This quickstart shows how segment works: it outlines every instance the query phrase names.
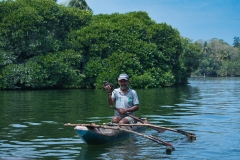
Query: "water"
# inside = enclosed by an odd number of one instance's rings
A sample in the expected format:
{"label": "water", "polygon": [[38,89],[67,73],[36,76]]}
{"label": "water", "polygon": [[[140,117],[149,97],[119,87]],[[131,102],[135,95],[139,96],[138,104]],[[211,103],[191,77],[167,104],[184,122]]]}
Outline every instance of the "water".
{"label": "water", "polygon": [[97,146],[89,146],[83,143],[81,139],[77,136],[72,127],[64,127],[64,123],[90,123],[94,122],[98,124],[109,121],[114,111],[108,108],[106,100],[107,96],[103,90],[55,90],[33,91],[0,91],[0,159],[91,159],[113,160],[138,159],[199,159],[226,159],[233,160],[238,159],[240,152],[239,143],[240,145],[240,78],[191,78],[188,85],[172,88],[141,90],[137,90],[140,102],[140,110],[136,112],[137,116],[147,117],[151,123],[170,128],[179,129],[195,133],[197,137],[197,141],[188,141],[185,136],[175,132],[167,131],[163,133],[158,133],[150,128],[142,131],[143,134],[155,136],[172,144],[176,150],[170,155],[165,154],[165,146],[162,146],[142,137],[132,135],[128,138],[105,145]]}

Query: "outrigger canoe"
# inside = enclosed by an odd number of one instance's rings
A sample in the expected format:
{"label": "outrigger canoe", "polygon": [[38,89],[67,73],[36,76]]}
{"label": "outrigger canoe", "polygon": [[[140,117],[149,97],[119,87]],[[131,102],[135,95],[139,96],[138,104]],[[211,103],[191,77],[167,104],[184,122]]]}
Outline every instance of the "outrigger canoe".
{"label": "outrigger canoe", "polygon": [[108,143],[123,138],[127,136],[131,133],[146,138],[155,142],[159,144],[167,146],[166,147],[166,153],[170,155],[172,151],[175,150],[173,146],[169,143],[162,140],[156,137],[149,135],[150,136],[137,132],[147,127],[149,127],[159,132],[162,132],[162,130],[167,130],[185,135],[190,140],[196,140],[196,138],[195,134],[189,132],[158,126],[148,123],[146,119],[139,119],[135,117],[133,118],[139,122],[132,124],[119,124],[109,123],[101,125],[93,124],[95,123],[89,124],[74,124],[68,123],[63,126],[74,126],[75,131],[78,135],[86,144],[93,145],[99,145]]}
{"label": "outrigger canoe", "polygon": [[[109,143],[117,140],[128,136],[131,133],[125,131],[127,130],[132,131],[136,131],[136,132],[144,129],[146,127],[144,126],[122,126],[121,129],[117,129],[117,126],[112,124],[113,123],[106,123],[108,124],[104,124],[99,127],[92,125],[86,125],[76,126],[74,129],[77,134],[86,144],[91,145],[99,145]],[[136,124],[142,124],[138,122],[137,122]]]}

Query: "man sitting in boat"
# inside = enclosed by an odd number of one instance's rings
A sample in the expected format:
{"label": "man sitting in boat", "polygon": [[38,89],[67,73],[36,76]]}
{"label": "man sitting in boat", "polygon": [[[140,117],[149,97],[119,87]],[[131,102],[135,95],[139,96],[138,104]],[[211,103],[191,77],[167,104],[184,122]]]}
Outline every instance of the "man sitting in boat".
{"label": "man sitting in boat", "polygon": [[137,111],[139,107],[139,102],[137,94],[135,90],[129,88],[128,83],[129,85],[129,76],[126,74],[120,74],[118,78],[118,83],[120,87],[116,89],[114,89],[111,93],[111,89],[110,85],[106,86],[105,89],[108,93],[108,103],[110,107],[114,107],[113,106],[115,102],[115,109],[114,114],[116,115],[112,118],[112,122],[114,123],[125,124],[129,124],[134,123],[134,119],[129,116],[127,116],[127,114],[134,115],[134,111]]}

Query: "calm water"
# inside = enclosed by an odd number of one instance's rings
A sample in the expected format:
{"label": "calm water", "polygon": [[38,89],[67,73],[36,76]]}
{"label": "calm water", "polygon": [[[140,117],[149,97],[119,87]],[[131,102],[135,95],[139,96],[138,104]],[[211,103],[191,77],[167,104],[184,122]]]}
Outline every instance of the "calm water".
{"label": "calm water", "polygon": [[161,133],[148,129],[142,132],[143,134],[156,136],[163,140],[172,143],[176,149],[171,155],[165,154],[165,147],[138,136],[132,135],[129,138],[105,145],[97,146],[89,146],[83,143],[77,136],[72,127],[64,127],[64,123],[90,123],[94,122],[100,124],[109,121],[114,112],[107,106],[106,97],[106,93],[102,90],[62,90],[28,91],[0,91],[0,159],[88,159],[118,160],[133,159],[196,159],[215,159],[239,159],[240,153],[240,90],[240,78],[191,78],[189,85],[173,88],[141,90],[137,90],[141,104],[137,116],[147,117],[151,123],[170,128],[185,130],[197,134],[197,140],[192,142],[187,141],[183,135],[168,131]]}

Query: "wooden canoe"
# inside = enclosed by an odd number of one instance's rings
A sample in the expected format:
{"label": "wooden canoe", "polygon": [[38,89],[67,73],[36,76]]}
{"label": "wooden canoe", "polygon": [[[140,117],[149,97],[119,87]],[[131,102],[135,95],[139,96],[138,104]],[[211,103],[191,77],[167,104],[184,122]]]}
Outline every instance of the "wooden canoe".
{"label": "wooden canoe", "polygon": [[[78,135],[86,144],[93,145],[99,145],[109,143],[117,140],[128,136],[129,134],[129,132],[124,131],[120,129],[116,129],[117,127],[109,123],[107,124],[101,125],[101,127],[91,126],[83,126],[85,125],[76,126],[74,129],[75,131]],[[145,128],[144,126],[135,126],[129,127],[131,126],[122,126],[123,129],[126,129],[132,131],[139,131]],[[138,122],[137,122],[136,124],[142,124]]]}

